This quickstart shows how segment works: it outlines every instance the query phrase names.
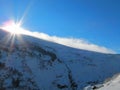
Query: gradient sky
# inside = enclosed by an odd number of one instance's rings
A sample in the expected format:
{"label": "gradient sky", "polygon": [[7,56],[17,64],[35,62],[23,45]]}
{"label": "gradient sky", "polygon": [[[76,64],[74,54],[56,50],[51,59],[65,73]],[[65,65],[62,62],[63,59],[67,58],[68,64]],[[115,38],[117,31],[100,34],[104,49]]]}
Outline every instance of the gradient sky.
{"label": "gradient sky", "polygon": [[120,39],[119,41],[120,35],[120,0],[0,0],[0,24],[1,24],[6,21],[11,19],[16,20],[16,21],[21,19],[22,16],[23,18],[23,27],[32,31],[36,31],[46,33],[50,35],[54,35],[62,37],[66,37],[81,38],[88,40],[88,41],[98,45],[104,46],[120,53]]}

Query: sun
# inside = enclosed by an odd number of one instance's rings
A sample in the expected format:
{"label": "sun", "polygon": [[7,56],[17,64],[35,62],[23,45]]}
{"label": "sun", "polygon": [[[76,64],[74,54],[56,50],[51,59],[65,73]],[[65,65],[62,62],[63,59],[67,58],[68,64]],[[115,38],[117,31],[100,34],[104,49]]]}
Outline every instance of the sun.
{"label": "sun", "polygon": [[28,35],[32,35],[34,34],[30,31],[21,27],[21,25],[20,21],[18,22],[13,21],[15,20],[10,20],[5,22],[4,22],[2,26],[0,26],[0,29],[4,30],[11,33],[13,35],[19,35],[20,37],[21,34]]}
{"label": "sun", "polygon": [[8,21],[4,23],[2,27],[2,29],[3,29],[13,34],[21,34],[22,33],[24,29],[20,26],[20,23],[16,23],[13,21]]}
{"label": "sun", "polygon": [[21,27],[17,24],[13,23],[9,25],[4,27],[4,29],[5,29],[11,33],[14,34],[20,34]]}

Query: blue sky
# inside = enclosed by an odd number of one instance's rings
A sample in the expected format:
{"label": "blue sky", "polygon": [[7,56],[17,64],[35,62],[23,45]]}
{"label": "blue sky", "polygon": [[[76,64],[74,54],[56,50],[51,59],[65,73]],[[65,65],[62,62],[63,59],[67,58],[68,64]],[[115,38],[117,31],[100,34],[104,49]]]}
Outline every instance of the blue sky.
{"label": "blue sky", "polygon": [[32,31],[36,31],[46,33],[50,35],[54,35],[62,37],[66,37],[81,38],[85,39],[95,44],[97,44],[101,46],[106,46],[104,47],[110,48],[120,53],[120,42],[119,38],[120,30],[120,0],[0,0],[0,24],[10,19],[19,20],[24,15],[23,21],[24,21],[22,26]]}

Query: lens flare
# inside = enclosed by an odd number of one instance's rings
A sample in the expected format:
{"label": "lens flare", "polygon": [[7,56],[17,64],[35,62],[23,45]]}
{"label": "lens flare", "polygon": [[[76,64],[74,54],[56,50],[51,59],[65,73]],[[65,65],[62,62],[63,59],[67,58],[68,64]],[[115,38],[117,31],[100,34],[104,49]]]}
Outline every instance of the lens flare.
{"label": "lens flare", "polygon": [[21,27],[21,23],[17,22],[12,21],[14,20],[10,20],[4,23],[3,24],[0,28],[1,29],[2,29],[11,33],[11,34],[18,35],[23,34],[27,35],[31,35],[31,32],[30,31],[25,29]]}
{"label": "lens flare", "polygon": [[13,22],[15,21],[8,21],[4,23],[2,27],[2,29],[3,29],[13,34],[22,34],[24,31],[24,29],[20,27],[20,24],[18,23]]}

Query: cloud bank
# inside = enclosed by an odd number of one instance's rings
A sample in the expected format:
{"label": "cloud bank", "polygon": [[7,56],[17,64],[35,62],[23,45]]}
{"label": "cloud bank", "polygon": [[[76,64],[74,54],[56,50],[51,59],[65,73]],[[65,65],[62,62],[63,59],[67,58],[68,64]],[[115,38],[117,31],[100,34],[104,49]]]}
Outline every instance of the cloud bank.
{"label": "cloud bank", "polygon": [[34,32],[29,32],[28,30],[29,34],[29,35],[42,39],[53,42],[57,43],[71,47],[79,49],[82,49],[92,51],[103,53],[106,53],[115,54],[116,52],[112,50],[105,47],[96,45],[91,43],[86,40],[82,39],[70,38],[66,38],[54,36],[50,36],[50,35],[44,33]]}

